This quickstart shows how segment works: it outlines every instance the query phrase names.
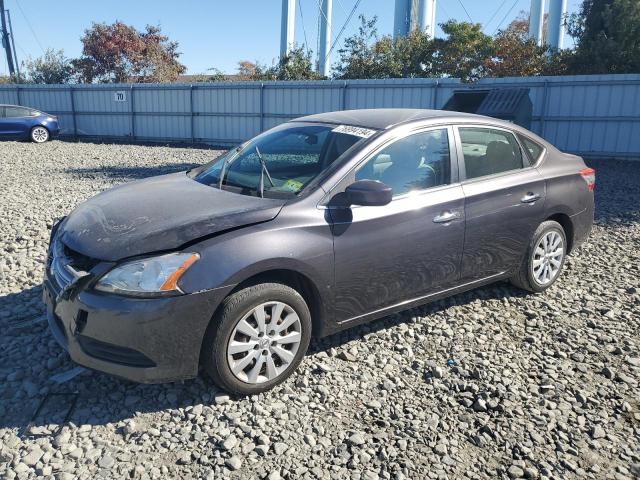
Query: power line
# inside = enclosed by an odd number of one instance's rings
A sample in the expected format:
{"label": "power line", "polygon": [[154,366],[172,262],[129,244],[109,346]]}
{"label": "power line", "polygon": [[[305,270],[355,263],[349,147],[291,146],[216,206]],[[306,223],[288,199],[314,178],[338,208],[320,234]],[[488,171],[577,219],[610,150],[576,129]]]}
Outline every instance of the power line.
{"label": "power line", "polygon": [[487,28],[495,18],[499,12],[504,6],[508,0],[503,0],[499,7],[495,10],[493,14],[488,21],[484,24],[485,28]]}
{"label": "power line", "polygon": [[355,4],[341,28],[332,45],[326,55],[325,60],[329,58],[329,56],[335,47],[340,38],[344,31],[347,25],[350,21],[362,0],[357,0]]}
{"label": "power line", "polygon": [[515,0],[511,7],[507,12],[502,19],[498,24],[494,32],[494,35],[499,31],[500,27],[505,20],[511,12],[519,2],[521,0]]}
{"label": "power line", "polygon": [[301,0],[298,0],[298,4],[302,26],[304,37],[304,43],[307,49],[309,48],[307,38],[306,30],[304,22],[303,12],[301,2]]}
{"label": "power line", "polygon": [[44,54],[45,50],[42,45],[37,36],[31,24],[23,10],[19,2],[19,0],[15,0],[15,2],[19,9],[22,15],[36,42]]}
{"label": "power line", "polygon": [[462,1],[463,0],[458,0],[459,3],[463,9],[469,19],[471,23],[474,23],[472,18],[464,5]]}

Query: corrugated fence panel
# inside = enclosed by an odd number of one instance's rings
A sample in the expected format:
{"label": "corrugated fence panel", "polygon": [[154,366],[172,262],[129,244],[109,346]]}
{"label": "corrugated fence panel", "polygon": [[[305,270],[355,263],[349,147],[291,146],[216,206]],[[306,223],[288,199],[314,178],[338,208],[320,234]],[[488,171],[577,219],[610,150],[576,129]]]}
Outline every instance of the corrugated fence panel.
{"label": "corrugated fence panel", "polygon": [[175,140],[191,141],[191,120],[190,116],[167,115],[137,114],[134,118],[134,130],[136,138],[148,140]]}
{"label": "corrugated fence panel", "polygon": [[456,79],[406,79],[286,82],[233,82],[184,84],[96,85],[0,85],[0,103],[27,105],[59,116],[63,135],[118,137],[135,139],[201,141],[223,144],[237,143],[290,119],[313,113],[356,108],[441,108],[455,90],[518,87],[528,88],[533,107],[532,130],[564,150],[578,153],[640,157],[640,75],[596,75],[590,76],[538,77],[484,79],[474,84],[464,84]]}
{"label": "corrugated fence panel", "polygon": [[258,115],[260,112],[260,102],[261,88],[260,84],[255,82],[243,84],[227,84],[223,83],[218,86],[194,86],[193,97],[195,113],[215,113],[248,114],[250,113]]}
{"label": "corrugated fence panel", "polygon": [[342,109],[342,91],[344,82],[277,82],[273,84],[265,84],[263,95],[263,103],[265,116],[278,115],[293,117],[338,110]]}
{"label": "corrugated fence panel", "polygon": [[56,88],[52,88],[45,90],[33,87],[27,88],[21,87],[20,94],[21,104],[33,108],[50,113],[71,112],[72,110],[70,92],[69,87]]}
{"label": "corrugated fence panel", "polygon": [[129,115],[121,114],[113,114],[109,115],[99,114],[77,114],[76,118],[77,134],[80,136],[103,137],[119,137],[132,138],[131,119]]}
{"label": "corrugated fence panel", "polygon": [[194,138],[199,141],[211,142],[221,144],[237,144],[260,133],[260,119],[256,116],[246,116],[227,115],[223,116],[196,116],[194,119]]}
{"label": "corrugated fence panel", "polygon": [[19,104],[18,94],[18,90],[14,87],[4,86],[0,86],[0,104]]}

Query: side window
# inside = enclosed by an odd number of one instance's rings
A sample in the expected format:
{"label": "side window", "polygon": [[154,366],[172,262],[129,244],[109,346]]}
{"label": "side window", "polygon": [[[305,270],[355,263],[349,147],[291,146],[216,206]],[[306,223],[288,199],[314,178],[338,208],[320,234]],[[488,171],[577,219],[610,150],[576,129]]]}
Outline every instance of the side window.
{"label": "side window", "polygon": [[522,144],[527,150],[530,156],[531,162],[532,165],[536,163],[539,159],[543,151],[543,147],[537,143],[522,135],[518,134],[518,138]]}
{"label": "side window", "polygon": [[523,168],[523,159],[521,150],[513,134],[502,130],[488,128],[468,127],[460,127],[459,130],[466,171],[466,178],[470,179]]}
{"label": "side window", "polygon": [[407,136],[385,147],[358,169],[355,174],[355,180],[371,179],[380,181],[393,188],[393,196],[401,195],[412,191],[421,190],[437,186],[449,184],[451,179],[449,141],[447,129],[438,129]]}
{"label": "side window", "polygon": [[5,117],[12,117],[10,118],[19,117],[23,117],[28,116],[28,110],[24,108],[20,107],[16,107],[9,106],[5,107]]}

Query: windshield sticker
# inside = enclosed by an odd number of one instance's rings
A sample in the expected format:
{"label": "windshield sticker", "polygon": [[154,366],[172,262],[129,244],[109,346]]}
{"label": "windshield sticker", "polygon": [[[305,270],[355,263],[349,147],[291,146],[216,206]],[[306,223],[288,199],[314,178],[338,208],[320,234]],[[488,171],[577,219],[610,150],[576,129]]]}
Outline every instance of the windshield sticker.
{"label": "windshield sticker", "polygon": [[293,179],[289,179],[283,184],[281,188],[286,191],[297,192],[303,187],[303,183]]}
{"label": "windshield sticker", "polygon": [[341,133],[356,136],[363,138],[368,138],[373,135],[377,131],[369,129],[360,127],[346,125],[340,125],[332,130],[332,132],[337,133]]}

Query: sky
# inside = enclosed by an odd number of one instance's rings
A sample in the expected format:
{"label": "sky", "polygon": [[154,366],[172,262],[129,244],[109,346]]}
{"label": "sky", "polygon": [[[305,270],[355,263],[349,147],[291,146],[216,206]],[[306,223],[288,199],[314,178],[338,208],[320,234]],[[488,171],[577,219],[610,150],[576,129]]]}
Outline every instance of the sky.
{"label": "sky", "polygon": [[[94,22],[110,23],[119,20],[143,30],[146,24],[159,25],[164,33],[179,43],[180,61],[187,66],[189,74],[206,73],[209,69],[216,68],[226,73],[234,73],[239,60],[259,61],[270,66],[279,56],[281,0],[184,0],[180,1],[154,0],[5,0],[5,7],[10,13],[19,61],[40,56],[47,48],[62,49],[67,57],[78,57],[81,53],[80,36]],[[499,28],[505,26],[522,11],[528,12],[531,0],[437,0],[437,24],[452,19],[482,23],[484,32],[491,35]],[[336,50],[342,45],[342,41],[357,30],[359,13],[369,18],[378,16],[378,34],[392,33],[394,0],[360,0],[359,6],[337,42],[332,58],[333,63],[337,57]],[[318,0],[296,0],[296,43],[307,45],[316,52],[317,38]],[[333,0],[333,31],[332,40],[336,42],[336,37],[358,0]],[[568,12],[577,11],[582,0],[568,0]],[[0,76],[7,73],[6,59],[0,51]],[[442,35],[441,30],[437,27],[436,35]],[[565,38],[565,46],[571,39]]]}

